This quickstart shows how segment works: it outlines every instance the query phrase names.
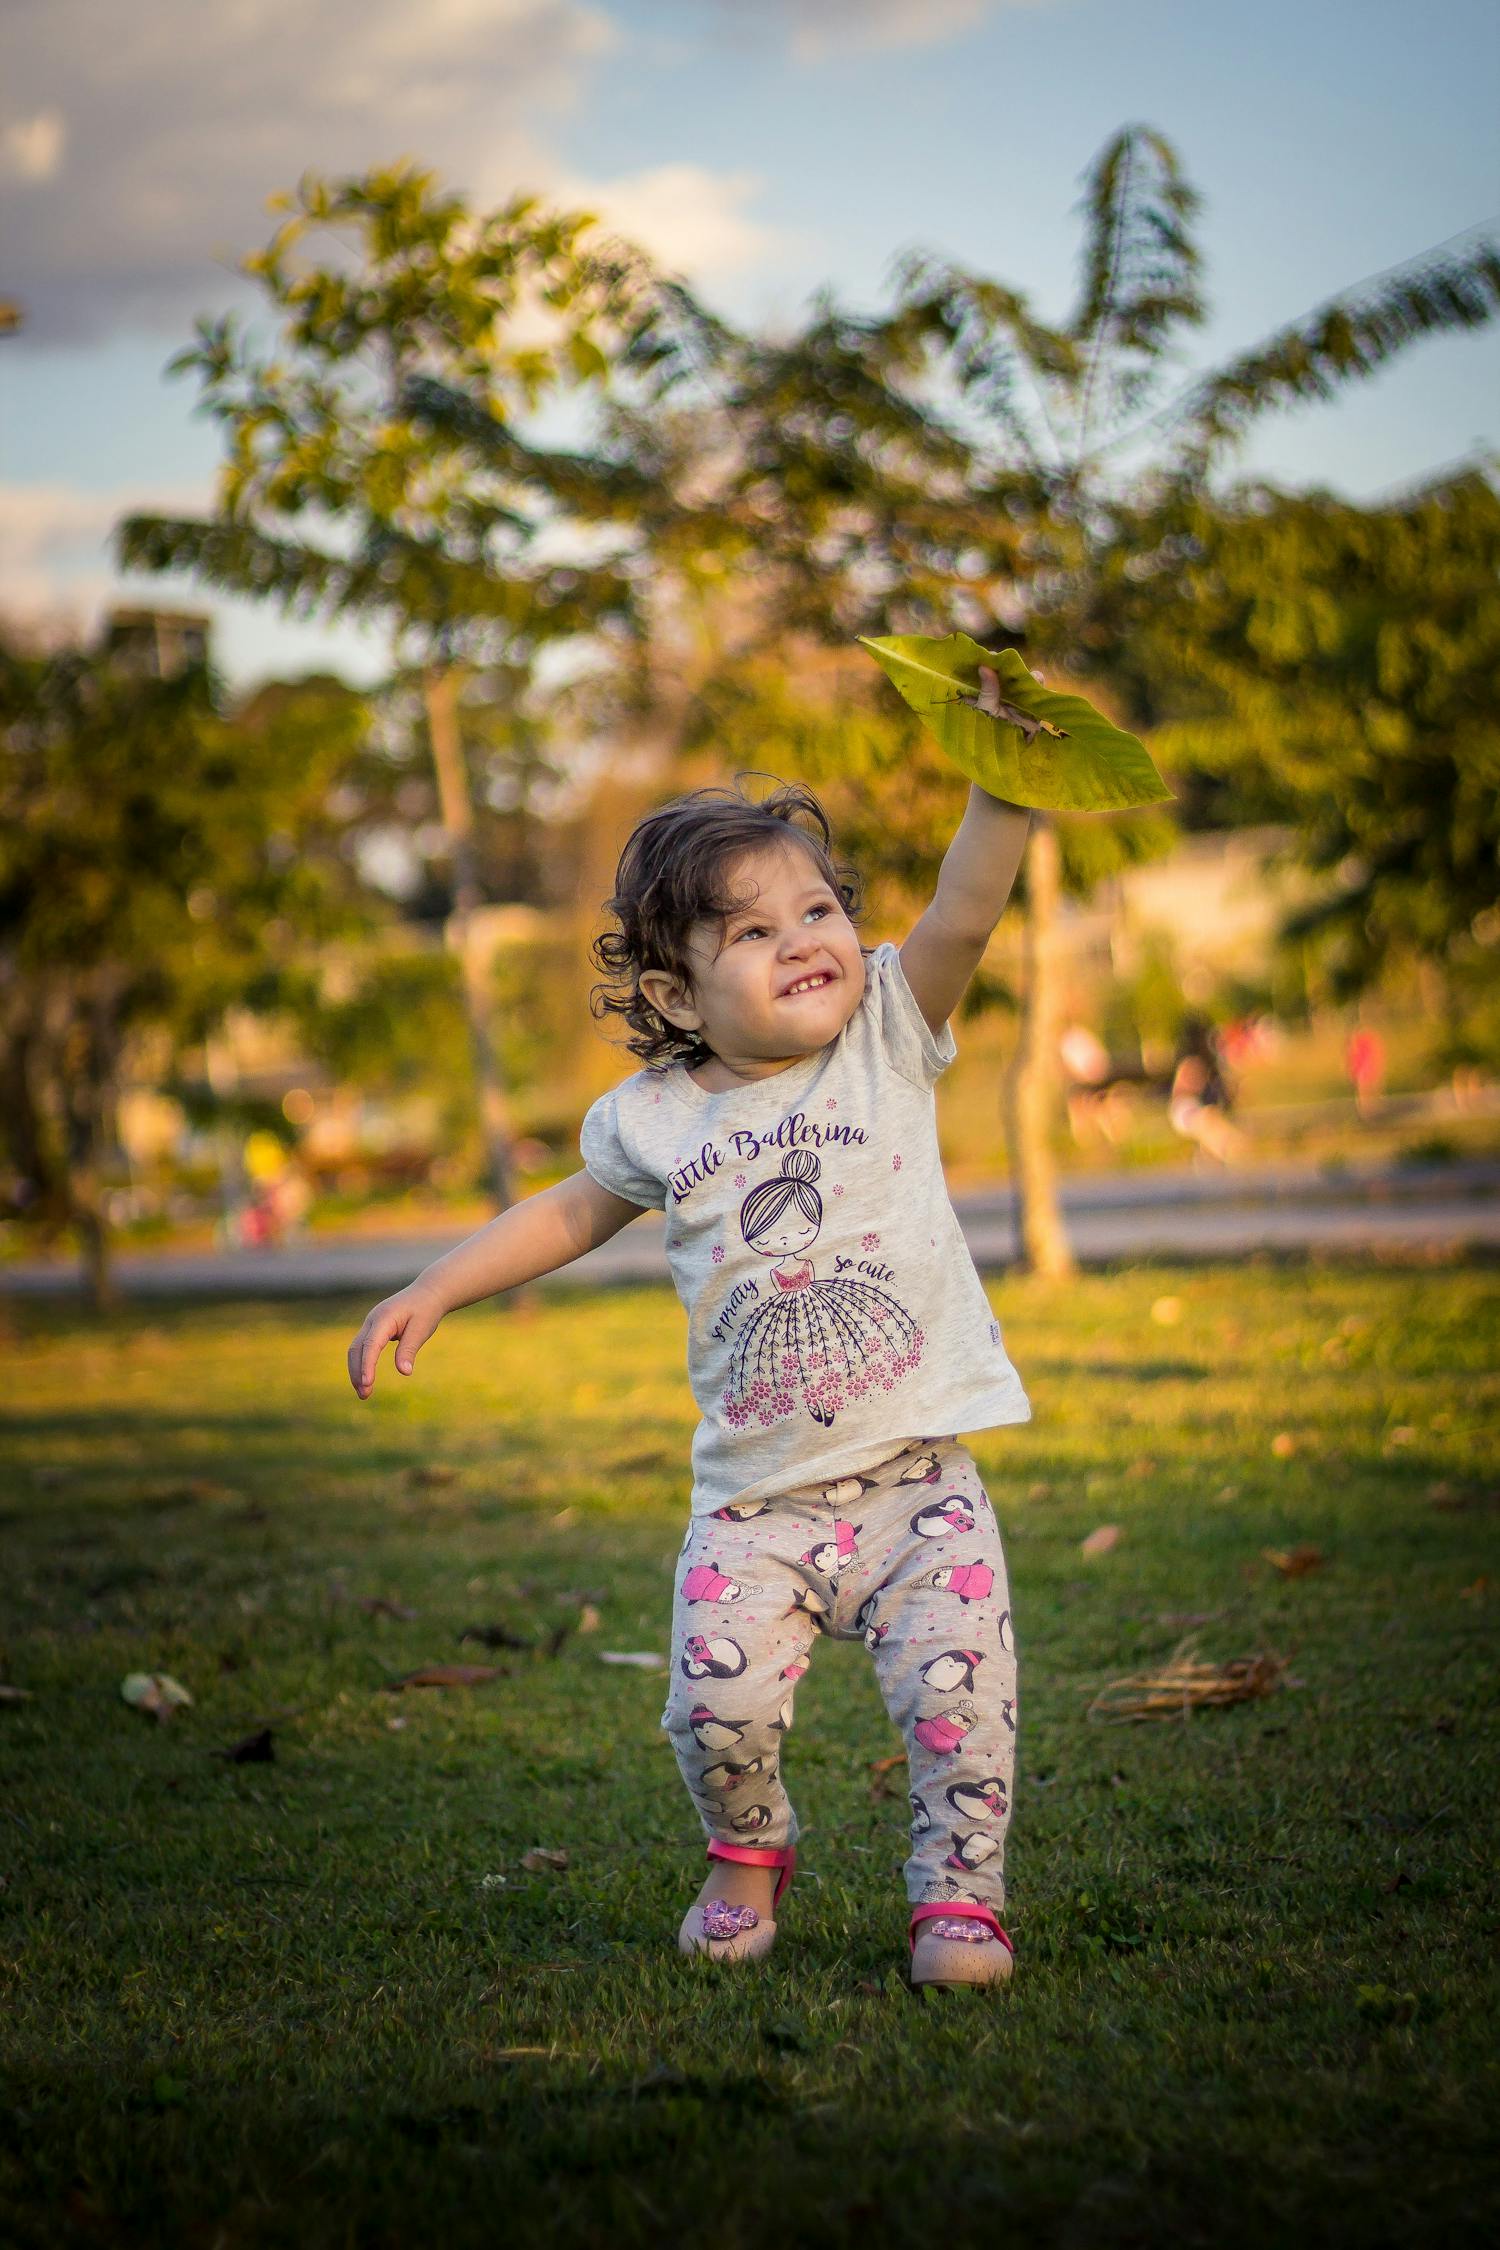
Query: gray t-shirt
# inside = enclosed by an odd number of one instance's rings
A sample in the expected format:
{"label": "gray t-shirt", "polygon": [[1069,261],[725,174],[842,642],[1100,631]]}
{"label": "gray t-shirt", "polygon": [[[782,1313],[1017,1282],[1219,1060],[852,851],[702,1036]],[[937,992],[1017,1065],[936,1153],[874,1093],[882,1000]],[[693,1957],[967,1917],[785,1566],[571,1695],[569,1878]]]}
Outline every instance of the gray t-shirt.
{"label": "gray t-shirt", "polygon": [[865,998],[836,1041],[771,1077],[712,1094],[694,1084],[682,1062],[640,1070],[593,1104],[582,1123],[581,1150],[588,1172],[615,1195],[666,1212],[666,1254],[689,1321],[688,1376],[702,1417],[691,1448],[695,1515],[878,1464],[913,1439],[1029,1421],[1031,1411],[950,1204],[940,1163],[933,1084],[957,1052],[949,1025],[935,1038],[922,1015],[890,942],[865,955]]}

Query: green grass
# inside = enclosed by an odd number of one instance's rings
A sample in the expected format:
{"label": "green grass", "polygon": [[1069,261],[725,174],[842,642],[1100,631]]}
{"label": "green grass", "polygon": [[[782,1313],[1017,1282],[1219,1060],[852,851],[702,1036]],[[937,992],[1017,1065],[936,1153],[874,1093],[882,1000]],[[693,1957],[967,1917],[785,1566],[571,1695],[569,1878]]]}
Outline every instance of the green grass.
{"label": "green grass", "polygon": [[[366,1407],[346,1389],[342,1351],[363,1306],[192,1307],[92,1324],[61,1309],[26,1308],[5,1348],[9,1466],[0,1500],[0,1675],[34,1697],[0,1709],[0,2024],[10,2103],[0,2123],[0,2206],[19,2245],[615,2245],[696,2236],[722,2250],[806,2243],[1478,2244],[1496,2227],[1496,1600],[1494,1272],[1319,1266],[1121,1271],[1052,1294],[1017,1282],[992,1291],[1037,1419],[975,1442],[1008,1539],[1022,1671],[1020,1755],[1009,1870],[1020,1970],[1007,1997],[919,2002],[904,1986],[904,1791],[870,1772],[895,1745],[861,1648],[824,1645],[801,1692],[787,1771],[806,1828],[802,1870],[769,1968],[722,1980],[671,1951],[699,1867],[697,1831],[658,1724],[665,1679],[603,1666],[599,1649],[664,1648],[691,1420],[676,1300],[645,1290],[451,1320],[404,1387],[388,1371]],[[1104,1727],[1084,1715],[1099,1686],[1171,1651],[1197,1617],[1205,1657],[1280,1651],[1296,1684],[1262,1702],[1170,1723]],[[481,1689],[390,1694],[385,1679],[426,1659],[484,1658],[461,1629],[494,1621],[543,1634],[583,1597],[603,1623]],[[166,1669],[191,1688],[194,1705],[160,1727],[118,1699],[133,1669]],[[277,1761],[234,1766],[210,1755],[269,1719]],[[1259,1557],[1307,1539],[1326,1566],[1287,1581]],[[570,1853],[566,1874],[526,1874],[520,1857],[538,1843]],[[1112,1555],[1085,1562],[1078,1541],[1104,1520],[1124,1533]],[[413,1622],[364,1612],[369,1594],[411,1605]]]}

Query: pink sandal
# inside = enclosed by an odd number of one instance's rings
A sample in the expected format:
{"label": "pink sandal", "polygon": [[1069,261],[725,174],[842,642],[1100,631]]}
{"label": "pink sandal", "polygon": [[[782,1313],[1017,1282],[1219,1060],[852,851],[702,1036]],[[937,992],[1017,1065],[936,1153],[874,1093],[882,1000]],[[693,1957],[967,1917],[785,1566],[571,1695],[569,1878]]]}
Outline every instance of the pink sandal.
{"label": "pink sandal", "polygon": [[909,1927],[912,1988],[954,1992],[1007,1981],[1013,1972],[1015,1946],[991,1909],[979,1904],[956,1903],[922,1905],[913,1910]]}
{"label": "pink sandal", "polygon": [[[704,1955],[720,1962],[762,1959],[774,1943],[777,1927],[775,1919],[763,1919],[752,1906],[732,1906],[722,1899],[713,1899],[690,1907],[679,1932],[678,1950],[685,1955]],[[774,1910],[792,1881],[795,1865],[795,1848],[769,1849],[724,1844],[715,1839],[707,1844],[707,1858],[779,1868],[772,1903]]]}

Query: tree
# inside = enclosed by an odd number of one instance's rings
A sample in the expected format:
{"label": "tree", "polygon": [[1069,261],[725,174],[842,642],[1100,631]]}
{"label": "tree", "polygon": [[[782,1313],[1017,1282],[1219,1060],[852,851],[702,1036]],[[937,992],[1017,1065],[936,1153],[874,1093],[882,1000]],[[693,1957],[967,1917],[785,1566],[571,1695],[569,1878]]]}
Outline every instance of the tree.
{"label": "tree", "polygon": [[76,1234],[94,1304],[110,1302],[108,1185],[121,1066],[132,1036],[162,1028],[178,1047],[203,1040],[232,1001],[270,1009],[303,996],[299,953],[308,944],[367,927],[369,910],[328,808],[333,785],[362,738],[363,704],[333,681],[306,682],[237,720],[219,710],[208,671],[201,665],[167,681],[129,675],[105,658],[74,651],[43,660],[0,651],[0,1134],[22,1188],[18,1208],[47,1227]]}
{"label": "tree", "polygon": [[[722,334],[712,354],[716,389],[702,412],[724,469],[698,503],[699,532],[736,571],[742,606],[769,636],[794,628],[825,638],[963,626],[991,646],[1018,645],[1053,685],[1077,685],[1137,729],[1162,719],[1163,702],[1134,645],[1143,610],[1189,604],[1195,524],[1253,421],[1298,402],[1330,399],[1427,335],[1479,327],[1500,306],[1500,249],[1471,236],[1349,291],[1165,397],[1180,340],[1206,316],[1193,225],[1200,203],[1168,141],[1136,125],[1114,136],[1085,180],[1082,277],[1072,314],[1051,326],[1011,286],[924,254],[903,263],[890,310],[862,319],[825,300],[803,330],[781,344]],[[1056,1082],[1052,917],[1060,894],[1085,895],[1105,874],[1170,846],[1172,824],[1153,807],[1137,815],[1035,820],[1022,881],[1029,964],[1011,1096],[1013,1166],[1021,1185],[1026,1256],[1036,1271],[1064,1275],[1072,1264],[1052,1185],[1046,1141]],[[668,366],[671,384],[691,398],[681,368]]]}
{"label": "tree", "polygon": [[1180,715],[1159,737],[1198,790],[1203,820],[1284,823],[1299,862],[1317,878],[1317,896],[1287,919],[1281,936],[1317,962],[1330,999],[1347,1002],[1414,960],[1435,968],[1444,994],[1448,1059],[1468,1060],[1462,1019],[1478,1002],[1500,930],[1500,773],[1500,492],[1477,465],[1383,504],[1361,508],[1324,493],[1289,494],[1262,487],[1197,517],[1182,601],[1159,617],[1152,642],[1163,683],[1176,683]]}
{"label": "tree", "polygon": [[[490,1026],[483,964],[472,937],[482,893],[464,738],[466,692],[476,683],[492,714],[496,683],[528,678],[539,653],[571,638],[622,629],[632,606],[630,579],[610,562],[559,546],[557,534],[583,494],[609,491],[609,470],[527,444],[520,425],[571,387],[596,382],[608,365],[601,339],[629,341],[653,317],[652,276],[637,252],[593,238],[586,215],[549,213],[528,197],[479,215],[421,171],[400,167],[337,182],[305,177],[268,247],[243,261],[279,325],[268,345],[229,316],[200,322],[197,343],[172,364],[199,377],[204,404],[226,435],[216,518],[203,522],[133,517],[121,528],[120,557],[130,568],[187,572],[221,589],[268,598],[299,616],[382,618],[423,682],[426,727],[451,862],[451,937],[463,978],[491,1185],[501,1207],[511,1200],[511,1115]],[[493,439],[479,474],[472,453],[448,443],[429,408],[456,387]],[[308,245],[329,236],[321,263]]]}

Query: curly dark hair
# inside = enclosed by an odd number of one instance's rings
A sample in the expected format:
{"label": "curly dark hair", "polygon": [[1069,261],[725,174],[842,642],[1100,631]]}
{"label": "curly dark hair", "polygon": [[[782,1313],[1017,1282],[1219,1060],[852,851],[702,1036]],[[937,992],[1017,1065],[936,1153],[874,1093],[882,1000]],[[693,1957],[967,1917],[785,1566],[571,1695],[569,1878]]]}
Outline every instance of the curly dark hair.
{"label": "curly dark hair", "polygon": [[708,786],[667,802],[643,817],[627,840],[617,868],[614,894],[605,906],[618,925],[595,938],[590,954],[604,976],[590,993],[593,1016],[623,1015],[632,1035],[623,1044],[647,1064],[664,1066],[680,1058],[691,1067],[708,1059],[711,1051],[699,1034],[672,1025],[643,998],[638,979],[646,969],[664,970],[689,987],[693,977],[687,939],[696,923],[724,920],[744,899],[727,893],[727,870],[744,853],[796,837],[854,921],[860,912],[860,886],[855,870],[834,858],[831,825],[816,797],[802,784],[777,782],[771,794],[757,802],[739,786],[752,776],[739,774],[734,788]]}

